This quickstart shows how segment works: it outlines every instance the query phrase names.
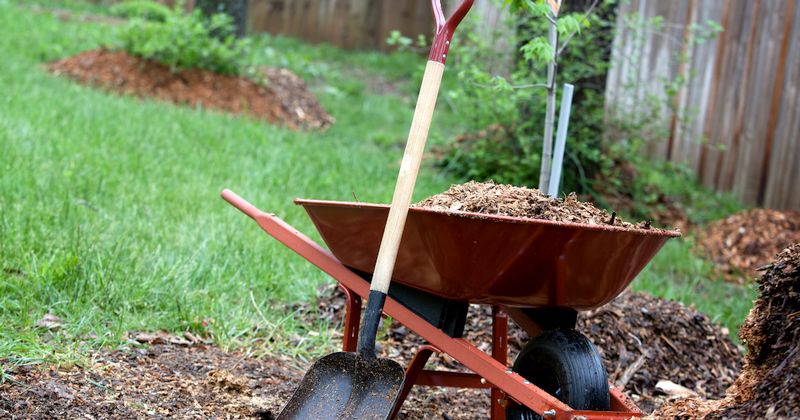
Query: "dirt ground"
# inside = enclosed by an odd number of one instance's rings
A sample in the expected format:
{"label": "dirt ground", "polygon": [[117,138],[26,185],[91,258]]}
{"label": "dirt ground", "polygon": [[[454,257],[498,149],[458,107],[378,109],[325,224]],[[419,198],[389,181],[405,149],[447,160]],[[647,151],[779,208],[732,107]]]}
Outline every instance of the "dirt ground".
{"label": "dirt ground", "polygon": [[599,225],[610,225],[628,228],[651,229],[651,222],[647,221],[636,224],[625,222],[614,213],[610,214],[603,210],[597,208],[591,203],[578,200],[577,196],[573,193],[564,198],[549,197],[536,189],[486,182],[470,181],[464,184],[454,185],[445,192],[429,197],[413,206],[447,212],[467,212],[557,221]]}
{"label": "dirt ground", "polygon": [[266,68],[262,70],[264,84],[242,77],[221,75],[203,70],[189,70],[181,72],[172,72],[168,66],[133,56],[121,51],[113,51],[101,49],[82,53],[50,64],[48,68],[53,74],[66,76],[81,83],[98,87],[113,92],[141,97],[150,97],[182,105],[197,106],[240,114],[245,114],[294,129],[322,129],[332,125],[335,119],[325,111],[302,79],[285,69]]}
{"label": "dirt ground", "polygon": [[288,364],[276,359],[253,359],[237,353],[225,353],[214,347],[200,346],[186,347],[160,343],[147,349],[92,353],[92,364],[84,368],[61,369],[53,368],[35,369],[21,368],[12,374],[13,380],[0,385],[0,417],[45,419],[56,418],[154,418],[165,417],[188,418],[273,418],[278,409],[291,393],[301,373],[287,368]]}
{"label": "dirt ground", "polygon": [[[92,364],[82,368],[59,369],[54,367],[20,368],[11,374],[11,380],[0,385],[0,418],[43,418],[62,417],[113,418],[162,417],[198,418],[216,417],[273,419],[303,376],[304,366],[296,367],[294,361],[275,356],[252,357],[236,352],[226,353],[191,336],[181,337],[164,334],[134,333],[131,339],[153,344],[150,348],[119,351],[100,351],[91,355]],[[671,380],[706,398],[720,398],[738,373],[740,354],[735,345],[703,315],[679,304],[636,293],[627,293],[608,305],[580,316],[577,328],[588,336],[599,347],[612,381],[619,386],[648,413],[659,407],[671,398],[655,389],[658,380]],[[489,414],[489,391],[415,387],[402,409],[402,418],[469,419],[487,418]],[[388,329],[388,335],[378,348],[383,356],[407,363],[423,340],[395,321]],[[487,352],[490,347],[491,316],[489,307],[472,305],[465,336],[479,348]],[[340,325],[345,305],[343,294],[334,286],[322,287],[316,310],[308,312],[308,316],[325,317]],[[510,322],[509,365],[527,340],[527,335]],[[465,371],[462,366],[447,355],[433,355],[429,368]]]}
{"label": "dirt ground", "polygon": [[726,218],[709,224],[697,234],[700,251],[709,256],[726,280],[736,283],[748,283],[758,277],[757,269],[769,263],[777,253],[789,245],[800,242],[800,212],[763,209],[751,209],[730,216]]}

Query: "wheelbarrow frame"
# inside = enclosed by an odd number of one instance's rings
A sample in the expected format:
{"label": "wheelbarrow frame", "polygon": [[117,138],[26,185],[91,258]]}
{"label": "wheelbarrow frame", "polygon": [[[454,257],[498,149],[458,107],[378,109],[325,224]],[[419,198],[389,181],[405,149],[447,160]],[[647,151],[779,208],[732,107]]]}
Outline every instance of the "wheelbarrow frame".
{"label": "wheelbarrow frame", "polygon": [[[492,355],[485,353],[464,339],[451,337],[393,298],[387,297],[384,312],[420,336],[430,344],[420,347],[407,369],[407,379],[394,413],[398,412],[403,401],[413,385],[467,388],[491,388],[492,400],[491,414],[493,419],[504,419],[509,397],[548,419],[586,419],[626,419],[643,416],[641,412],[617,387],[609,385],[611,411],[574,410],[507,367],[507,319],[509,315],[532,336],[542,330],[535,319],[519,309],[493,305],[493,332]],[[361,300],[369,295],[369,282],[339,262],[333,254],[275,215],[264,212],[229,190],[224,190],[221,197],[253,219],[264,231],[335,279],[342,287],[347,297],[347,310],[345,318],[343,348],[347,352],[355,349],[358,335]],[[432,371],[424,370],[424,365],[433,352],[440,352],[449,355],[474,373]]]}

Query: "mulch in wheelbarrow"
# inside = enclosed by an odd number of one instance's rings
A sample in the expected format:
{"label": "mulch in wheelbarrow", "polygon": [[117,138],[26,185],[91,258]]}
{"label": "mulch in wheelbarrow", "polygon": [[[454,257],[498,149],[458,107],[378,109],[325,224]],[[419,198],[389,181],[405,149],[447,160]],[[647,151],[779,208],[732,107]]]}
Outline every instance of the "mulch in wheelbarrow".
{"label": "mulch in wheelbarrow", "polygon": [[763,209],[751,209],[730,216],[724,219],[711,223],[698,233],[698,241],[701,250],[709,256],[726,280],[736,283],[746,283],[758,277],[757,268],[769,263],[777,253],[791,244],[800,242],[800,212]]}
{"label": "mulch in wheelbarrow", "polygon": [[800,244],[793,244],[778,254],[776,260],[764,268],[764,274],[758,279],[760,295],[740,331],[740,336],[749,349],[742,372],[723,400],[707,401],[696,399],[682,400],[664,407],[658,416],[666,418],[705,418],[712,419],[735,418],[800,418]]}
{"label": "mulch in wheelbarrow", "polygon": [[197,69],[175,72],[165,65],[131,55],[125,52],[101,49],[86,52],[49,64],[48,69],[56,75],[63,75],[82,83],[114,92],[141,97],[150,97],[182,105],[197,106],[251,116],[294,129],[324,129],[335,121],[322,107],[317,99],[308,89],[304,81],[286,69],[262,68],[262,83],[243,77],[224,75]]}
{"label": "mulch in wheelbarrow", "polygon": [[594,206],[592,203],[580,201],[573,192],[563,198],[550,197],[535,189],[495,183],[470,181],[464,184],[454,185],[445,192],[429,197],[413,206],[452,213],[461,213],[465,212],[567,222],[595,225],[611,225],[627,228],[652,229],[650,220],[635,224],[624,221],[615,214],[611,214]]}

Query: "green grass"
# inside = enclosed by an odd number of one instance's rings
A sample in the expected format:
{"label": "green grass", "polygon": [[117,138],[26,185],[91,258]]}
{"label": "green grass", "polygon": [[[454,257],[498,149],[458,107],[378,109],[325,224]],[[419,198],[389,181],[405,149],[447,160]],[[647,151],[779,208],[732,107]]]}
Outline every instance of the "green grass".
{"label": "green grass", "polygon": [[[257,39],[253,62],[290,67],[308,79],[324,105],[338,120],[327,132],[295,132],[250,119],[105,93],[47,74],[41,63],[114,42],[114,27],[94,23],[64,22],[47,14],[35,14],[8,1],[0,0],[0,55],[0,244],[0,381],[10,366],[48,361],[80,364],[88,349],[126,345],[125,333],[136,330],[190,331],[209,336],[223,348],[244,348],[252,352],[279,352],[305,360],[332,350],[331,334],[309,334],[329,326],[303,323],[293,303],[313,301],[315,286],[332,280],[263,233],[253,222],[217,196],[224,187],[231,188],[264,210],[274,212],[313,238],[320,239],[301,209],[290,203],[296,197],[350,200],[354,192],[361,201],[389,202],[414,104],[408,93],[416,89],[423,57],[412,55],[344,52],[328,46],[310,46],[290,39],[264,36]],[[690,253],[690,242],[672,241],[635,284],[636,288],[695,304],[725,325],[734,326],[748,306],[753,292],[705,280],[711,275],[707,265]],[[451,138],[460,126],[458,117],[445,106],[439,106],[431,134],[433,142]],[[445,189],[451,180],[426,167],[421,174],[414,197],[420,198]],[[369,91],[363,75],[375,75],[397,84],[400,95],[377,95]],[[63,328],[48,332],[34,325],[47,312],[63,318]]]}
{"label": "green grass", "polygon": [[[69,23],[2,3],[0,21],[5,34],[0,41],[0,88],[4,93],[0,101],[0,259],[0,358],[43,359],[73,353],[72,338],[85,337],[86,346],[119,344],[126,331],[164,329],[209,334],[220,344],[233,347],[268,335],[287,344],[294,334],[305,340],[304,346],[275,345],[289,351],[316,353],[329,350],[327,335],[313,340],[306,333],[320,326],[305,325],[290,313],[270,309],[272,303],[311,300],[315,286],[329,279],[259,230],[252,221],[222,201],[217,193],[228,186],[264,209],[275,212],[305,232],[314,233],[312,225],[291,200],[297,197],[349,200],[354,191],[361,201],[389,201],[402,150],[385,145],[403,141],[411,116],[411,104],[399,97],[372,95],[362,90],[319,91],[324,104],[338,120],[335,126],[323,133],[297,133],[249,119],[103,93],[48,74],[39,63],[95,47],[111,39],[113,28],[101,25]],[[420,198],[448,187],[449,181],[426,169],[419,179],[416,195]],[[33,326],[47,311],[65,319],[65,327],[53,335]],[[272,332],[253,334],[254,327]],[[279,329],[292,334],[273,334]]]}

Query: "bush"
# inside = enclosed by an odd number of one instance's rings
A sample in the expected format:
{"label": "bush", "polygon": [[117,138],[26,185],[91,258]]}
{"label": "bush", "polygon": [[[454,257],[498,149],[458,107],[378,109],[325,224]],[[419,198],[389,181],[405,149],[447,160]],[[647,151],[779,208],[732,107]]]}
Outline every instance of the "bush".
{"label": "bush", "polygon": [[134,0],[116,4],[109,9],[112,15],[124,18],[139,18],[152,21],[165,22],[172,11],[165,5],[151,1],[143,0]]}
{"label": "bush", "polygon": [[164,21],[147,20],[140,17],[133,18],[121,33],[120,38],[124,50],[133,55],[152,60],[168,65],[174,72],[190,69],[204,69],[223,74],[239,74],[243,72],[250,47],[248,40],[237,40],[231,18],[224,14],[216,14],[208,18],[198,10],[184,12],[179,3],[170,10]]}

